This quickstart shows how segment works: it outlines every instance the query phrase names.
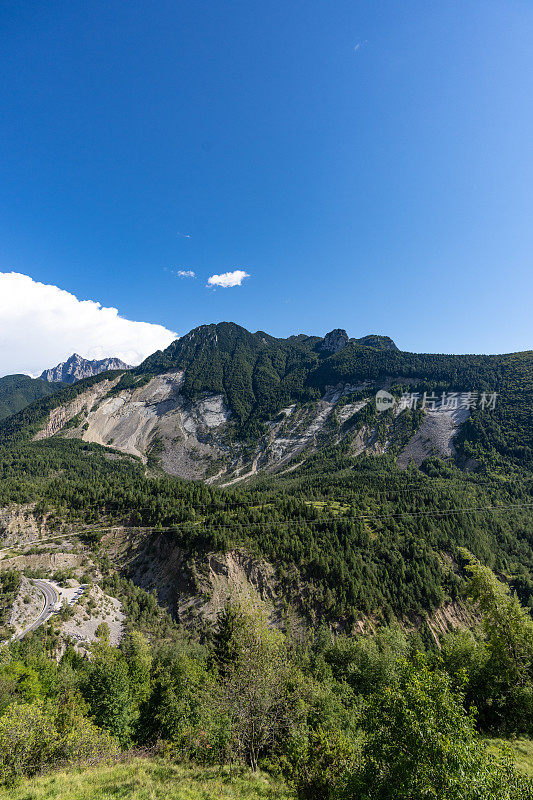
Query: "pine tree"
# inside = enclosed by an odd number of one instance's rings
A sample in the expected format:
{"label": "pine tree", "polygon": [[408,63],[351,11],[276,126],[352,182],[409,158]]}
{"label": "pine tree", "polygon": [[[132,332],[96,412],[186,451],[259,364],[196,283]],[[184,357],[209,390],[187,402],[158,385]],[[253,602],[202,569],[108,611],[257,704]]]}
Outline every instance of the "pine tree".
{"label": "pine tree", "polygon": [[223,609],[218,613],[216,627],[213,640],[213,658],[221,675],[225,675],[229,665],[234,665],[239,661],[239,649],[240,651],[238,632],[243,629],[244,622],[243,615],[240,607],[228,599]]}

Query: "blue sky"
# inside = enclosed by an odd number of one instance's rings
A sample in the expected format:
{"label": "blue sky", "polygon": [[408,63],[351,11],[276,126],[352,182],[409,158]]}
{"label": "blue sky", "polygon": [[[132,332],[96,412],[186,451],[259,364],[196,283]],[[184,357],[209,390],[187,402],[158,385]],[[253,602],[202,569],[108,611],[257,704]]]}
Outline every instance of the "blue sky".
{"label": "blue sky", "polygon": [[[437,352],[503,352],[531,348],[533,233],[533,4],[528,0],[448,0],[444,2],[359,0],[141,2],[137,0],[76,3],[3,0],[0,6],[0,43],[4,72],[0,93],[0,273],[14,272],[115,309],[128,320],[158,323],[180,334],[199,324],[227,319],[280,336],[301,332],[320,334],[342,326],[352,335],[390,334],[402,349]],[[206,288],[208,277],[238,269],[251,276],[232,288]],[[177,271],[194,271],[196,278],[178,278]]]}

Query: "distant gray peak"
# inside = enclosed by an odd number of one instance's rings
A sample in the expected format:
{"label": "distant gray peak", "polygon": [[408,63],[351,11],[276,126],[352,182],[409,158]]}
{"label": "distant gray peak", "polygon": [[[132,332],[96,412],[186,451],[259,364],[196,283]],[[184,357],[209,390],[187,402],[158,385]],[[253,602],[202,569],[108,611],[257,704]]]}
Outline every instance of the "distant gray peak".
{"label": "distant gray peak", "polygon": [[345,347],[349,340],[347,333],[344,329],[335,329],[325,335],[321,346],[321,350],[332,353],[336,353]]}
{"label": "distant gray peak", "polygon": [[85,359],[78,354],[76,352],[66,360],[55,367],[44,371],[39,377],[43,380],[50,382],[62,382],[72,384],[79,380],[96,375],[109,370],[128,369],[132,368],[117,358],[107,358],[99,360],[89,360]]}

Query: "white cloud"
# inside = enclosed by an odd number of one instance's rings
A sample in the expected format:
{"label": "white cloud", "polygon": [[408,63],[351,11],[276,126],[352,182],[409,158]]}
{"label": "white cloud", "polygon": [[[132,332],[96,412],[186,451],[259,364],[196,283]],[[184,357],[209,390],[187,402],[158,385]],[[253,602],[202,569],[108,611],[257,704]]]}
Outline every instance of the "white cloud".
{"label": "white cloud", "polygon": [[75,352],[86,358],[94,359],[115,356],[132,365],[136,365],[153,352],[167,347],[178,335],[159,324],[133,321],[121,317],[116,308],[102,307],[100,303],[89,300],[80,300],[74,295],[53,285],[40,284],[25,274],[0,272],[0,375],[15,373],[39,374],[44,369],[54,366]]}
{"label": "white cloud", "polygon": [[176,274],[181,278],[194,278],[196,273],[192,270],[177,270]]}
{"label": "white cloud", "polygon": [[207,281],[207,286],[219,286],[225,288],[243,285],[242,284],[244,279],[251,276],[243,270],[233,270],[235,271],[223,273],[219,275],[216,274],[209,277]]}

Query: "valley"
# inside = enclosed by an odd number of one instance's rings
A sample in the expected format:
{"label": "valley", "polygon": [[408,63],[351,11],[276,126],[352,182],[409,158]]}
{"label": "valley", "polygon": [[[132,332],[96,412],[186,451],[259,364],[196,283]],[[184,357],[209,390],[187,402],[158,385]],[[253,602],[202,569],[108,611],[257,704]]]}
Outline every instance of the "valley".
{"label": "valley", "polygon": [[[530,412],[533,368],[531,352],[499,356],[449,356],[402,353],[386,336],[352,340],[338,329],[323,337],[297,336],[282,340],[223,323],[200,327],[135,368],[99,372],[43,395],[0,422],[0,743],[5,776],[34,774],[35,744],[16,763],[8,753],[2,731],[47,729],[42,763],[93,765],[119,757],[132,761],[140,746],[158,771],[185,758],[196,764],[247,764],[254,776],[260,764],[285,779],[278,789],[298,798],[323,798],[323,780],[343,793],[352,780],[362,781],[376,715],[386,715],[390,687],[411,710],[402,720],[415,719],[421,703],[444,705],[438,724],[454,731],[452,739],[494,784],[503,776],[520,800],[530,788],[496,744],[486,751],[482,738],[532,735],[527,703],[533,660],[533,564]],[[523,668],[504,659],[501,643],[509,631],[523,649]],[[326,765],[321,761],[321,736],[333,749]],[[465,714],[472,703],[479,709],[475,724]],[[97,765],[94,781],[108,780]],[[377,401],[384,392],[388,400],[384,410]]]}
{"label": "valley", "polygon": [[[510,570],[526,604],[533,596],[531,579],[524,579],[533,561],[530,538],[528,408],[532,392],[532,357],[528,353],[505,356],[435,356],[401,353],[387,336],[351,339],[339,328],[322,338],[301,335],[282,340],[225,323],[198,328],[134,369],[97,373],[35,403],[0,424],[0,442],[9,458],[3,462],[4,536],[19,543],[53,535],[52,524],[81,530],[94,527],[115,571],[155,594],[174,619],[192,625],[213,624],[217,612],[239,587],[251,596],[269,595],[271,616],[281,625],[281,607],[304,628],[324,618],[336,629],[348,631],[392,617],[409,626],[457,602],[460,573],[455,566],[457,546],[467,545],[478,556],[490,551],[502,573]],[[387,391],[393,404],[385,412],[376,407],[376,392]],[[475,401],[479,394],[499,399],[486,411]],[[462,408],[461,392],[475,399]],[[25,513],[21,496],[33,503]]]}
{"label": "valley", "polygon": [[108,0],[102,2],[0,3],[1,80],[0,453],[0,800],[533,800],[533,215],[532,172],[533,4],[508,0],[485,2],[159,2]]}

